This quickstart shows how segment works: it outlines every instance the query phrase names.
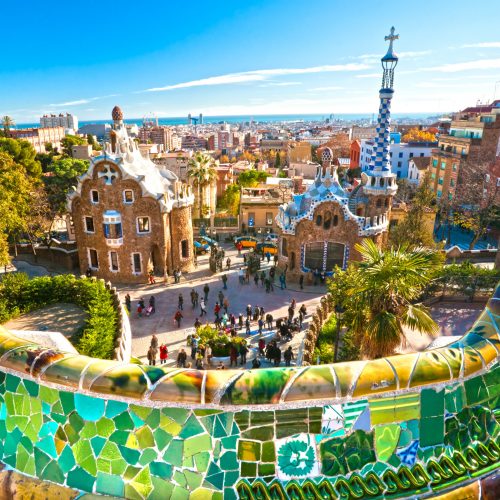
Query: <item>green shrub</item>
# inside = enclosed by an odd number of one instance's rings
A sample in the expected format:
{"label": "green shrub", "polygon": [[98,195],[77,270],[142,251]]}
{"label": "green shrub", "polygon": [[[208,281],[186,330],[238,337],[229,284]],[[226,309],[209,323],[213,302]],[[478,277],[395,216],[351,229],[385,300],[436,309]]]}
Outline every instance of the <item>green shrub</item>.
{"label": "green shrub", "polygon": [[31,279],[24,273],[13,273],[5,275],[0,282],[0,323],[4,323],[10,319],[51,304],[62,302],[73,303],[85,309],[88,315],[84,325],[80,332],[74,335],[72,340],[79,353],[90,356],[105,359],[112,359],[117,331],[119,312],[114,307],[112,294],[101,280],[82,278],[77,278],[73,275],[60,275],[52,277],[39,277]]}
{"label": "green shrub", "polygon": [[231,347],[233,344],[238,352],[241,344],[246,342],[246,340],[240,337],[232,337],[225,334],[221,334],[215,329],[207,325],[206,325],[199,328],[197,332],[197,336],[199,340],[199,345],[209,345],[212,350],[212,355],[216,357],[225,357],[229,356]]}

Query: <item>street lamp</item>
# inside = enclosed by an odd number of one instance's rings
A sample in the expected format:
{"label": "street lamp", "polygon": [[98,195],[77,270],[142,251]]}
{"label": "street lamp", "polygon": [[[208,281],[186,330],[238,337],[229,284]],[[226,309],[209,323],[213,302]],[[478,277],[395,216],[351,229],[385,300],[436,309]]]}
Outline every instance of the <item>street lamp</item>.
{"label": "street lamp", "polygon": [[334,362],[337,362],[338,356],[339,343],[340,335],[341,324],[341,320],[345,311],[345,310],[340,304],[336,304],[335,307],[335,311],[337,322],[337,332],[335,342],[334,358]]}

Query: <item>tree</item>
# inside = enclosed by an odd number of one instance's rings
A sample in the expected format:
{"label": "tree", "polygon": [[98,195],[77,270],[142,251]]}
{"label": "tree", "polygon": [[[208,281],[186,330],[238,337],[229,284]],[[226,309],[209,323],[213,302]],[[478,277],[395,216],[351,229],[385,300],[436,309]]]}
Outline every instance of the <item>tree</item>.
{"label": "tree", "polygon": [[15,122],[14,121],[10,116],[6,115],[2,117],[2,126],[4,131],[5,137],[9,137],[10,135],[10,129],[15,126]]}
{"label": "tree", "polygon": [[356,248],[361,255],[361,262],[351,263],[345,272],[337,268],[335,276],[328,284],[336,304],[344,309],[343,324],[354,332],[357,344],[361,346],[362,353],[365,357],[376,358],[391,355],[402,344],[406,342],[404,328],[431,334],[437,333],[437,325],[429,314],[427,308],[416,302],[424,289],[442,267],[442,257],[438,252],[428,249],[404,246],[383,250],[379,249],[371,239],[365,239],[362,244],[357,244]]}
{"label": "tree", "polygon": [[277,152],[275,157],[274,166],[276,169],[280,169],[281,167],[281,156],[279,152]]}
{"label": "tree", "polygon": [[243,187],[255,187],[260,183],[265,182],[267,178],[270,174],[266,172],[262,171],[258,171],[254,169],[249,169],[239,174],[238,179],[238,184]]}
{"label": "tree", "polygon": [[86,137],[87,137],[87,143],[92,146],[93,151],[98,151],[102,150],[102,148],[100,144],[96,141],[93,135],[89,133]]}
{"label": "tree", "polygon": [[63,154],[69,157],[72,157],[72,146],[77,145],[82,145],[87,144],[87,140],[82,137],[68,134],[61,141],[61,145],[63,150]]}
{"label": "tree", "polygon": [[13,158],[13,161],[23,166],[27,173],[34,179],[39,180],[42,172],[42,168],[40,163],[36,157],[36,151],[32,145],[28,141],[9,138],[0,138],[0,151],[3,151]]}
{"label": "tree", "polygon": [[420,130],[416,127],[410,129],[402,138],[402,142],[406,143],[411,142],[436,142],[436,138],[435,134],[429,131]]}
{"label": "tree", "polygon": [[395,197],[398,202],[408,203],[415,195],[417,187],[413,184],[408,181],[408,179],[397,179],[397,183],[398,189],[396,193]]}
{"label": "tree", "polygon": [[228,213],[233,216],[237,216],[239,214],[240,194],[240,186],[233,184],[227,187],[223,195],[219,198],[218,203],[219,208],[227,210]]}
{"label": "tree", "polygon": [[389,236],[391,244],[398,246],[406,245],[434,248],[435,244],[433,236],[433,228],[429,228],[428,217],[429,212],[435,212],[435,195],[430,188],[428,176],[425,176],[422,183],[417,189],[414,196],[407,203],[407,211],[405,216],[401,222],[391,228]]}
{"label": "tree", "polygon": [[219,162],[222,163],[229,163],[230,161],[228,156],[226,155],[221,155],[219,159]]}
{"label": "tree", "polygon": [[202,152],[197,151],[194,156],[189,159],[187,175],[192,181],[194,186],[197,187],[198,191],[199,217],[202,218],[206,212],[206,204],[204,198],[204,192],[206,187],[214,183],[217,177],[217,173],[215,168],[218,164],[211,156]]}

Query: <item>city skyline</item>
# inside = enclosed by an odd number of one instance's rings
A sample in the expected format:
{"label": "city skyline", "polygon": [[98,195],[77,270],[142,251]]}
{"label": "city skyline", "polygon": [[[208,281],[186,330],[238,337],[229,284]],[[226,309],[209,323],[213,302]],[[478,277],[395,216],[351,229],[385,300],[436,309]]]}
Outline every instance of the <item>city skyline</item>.
{"label": "city skyline", "polygon": [[[10,115],[19,123],[36,121],[45,113],[72,112],[82,120],[108,118],[111,107],[119,102],[130,118],[153,114],[163,117],[185,116],[189,113],[217,116],[225,115],[314,114],[375,113],[378,98],[373,91],[380,81],[380,58],[387,48],[384,38],[393,23],[400,37],[394,48],[400,57],[393,113],[445,113],[500,97],[500,37],[490,34],[482,22],[472,22],[475,6],[459,1],[450,9],[447,1],[433,6],[431,11],[420,6],[406,7],[404,12],[387,12],[371,2],[359,2],[361,14],[338,2],[316,2],[313,9],[298,2],[252,2],[239,7],[215,6],[193,2],[188,6],[156,5],[154,14],[132,10],[132,2],[124,2],[119,14],[111,7],[103,7],[92,1],[86,4],[88,13],[95,7],[96,18],[90,21],[75,7],[65,5],[47,12],[33,1],[23,24],[13,22],[19,13],[19,6],[6,5],[7,36],[16,40],[17,51],[5,55],[0,74],[0,109],[2,115]],[[60,35],[44,39],[45,51],[32,51],[32,33],[42,24],[49,34],[52,27]],[[492,14],[500,8],[492,1],[484,1],[483,10]],[[68,44],[70,32],[79,36]],[[20,52],[30,56],[19,57]]]}

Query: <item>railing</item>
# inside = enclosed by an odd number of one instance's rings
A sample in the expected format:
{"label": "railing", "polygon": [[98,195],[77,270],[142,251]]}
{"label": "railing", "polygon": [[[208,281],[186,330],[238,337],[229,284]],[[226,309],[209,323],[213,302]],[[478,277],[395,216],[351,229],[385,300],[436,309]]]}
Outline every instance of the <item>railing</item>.
{"label": "railing", "polygon": [[106,238],[106,244],[111,247],[117,247],[122,245],[123,243],[123,239],[122,237],[120,238]]}

